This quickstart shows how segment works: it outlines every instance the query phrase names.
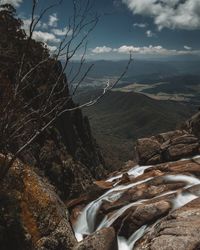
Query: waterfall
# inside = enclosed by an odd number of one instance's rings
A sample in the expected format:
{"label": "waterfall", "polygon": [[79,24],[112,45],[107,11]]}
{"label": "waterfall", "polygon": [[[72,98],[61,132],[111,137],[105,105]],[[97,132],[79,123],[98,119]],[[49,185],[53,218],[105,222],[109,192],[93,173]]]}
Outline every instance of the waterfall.
{"label": "waterfall", "polygon": [[[181,207],[193,200],[197,198],[197,196],[188,192],[187,189],[196,185],[200,185],[200,180],[194,176],[181,174],[174,175],[170,174],[168,174],[158,177],[152,177],[132,183],[124,185],[115,186],[97,199],[86,206],[84,210],[83,210],[74,227],[75,234],[78,241],[81,241],[85,235],[89,235],[96,231],[106,227],[112,226],[115,221],[128,209],[135,206],[136,207],[148,201],[148,203],[158,198],[164,197],[169,195],[174,194],[170,201],[172,205],[172,209],[176,209]],[[184,188],[171,191],[167,191],[157,195],[153,198],[137,200],[137,201],[125,205],[110,215],[105,215],[99,223],[100,224],[96,225],[96,220],[98,212],[101,207],[102,203],[105,201],[111,202],[116,201],[121,197],[123,193],[129,189],[141,184],[146,184],[150,181],[158,178],[163,178],[163,182],[182,182],[186,184]],[[151,226],[143,225],[136,231],[132,235],[129,239],[127,239],[121,236],[118,236],[118,250],[132,250],[136,242],[148,231]],[[136,177],[143,175],[144,171],[150,168],[155,168],[152,166],[136,166],[128,171],[127,173],[129,176]],[[111,182],[116,180],[124,176],[121,174],[108,179],[107,182]],[[196,159],[196,157],[192,159]]]}

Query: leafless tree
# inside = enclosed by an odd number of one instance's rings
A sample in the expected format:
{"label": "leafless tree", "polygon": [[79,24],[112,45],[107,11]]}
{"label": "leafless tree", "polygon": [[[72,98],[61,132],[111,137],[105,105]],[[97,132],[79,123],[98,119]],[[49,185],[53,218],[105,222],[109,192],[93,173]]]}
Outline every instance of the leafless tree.
{"label": "leafless tree", "polygon": [[[100,17],[98,14],[92,12],[92,4],[90,0],[85,0],[83,5],[83,0],[73,1],[73,14],[68,20],[67,30],[65,35],[54,53],[50,56],[47,49],[36,52],[37,56],[37,60],[30,60],[30,51],[33,47],[34,42],[33,36],[37,26],[47,12],[58,5],[63,4],[61,1],[42,10],[38,16],[37,10],[39,1],[33,0],[31,15],[31,20],[28,33],[24,41],[23,51],[21,52],[20,57],[15,74],[14,84],[9,84],[8,89],[4,88],[4,97],[10,97],[2,99],[2,104],[0,108],[0,150],[7,155],[10,151],[12,155],[7,157],[6,161],[1,168],[0,178],[3,178],[17,157],[26,149],[50,126],[62,115],[67,112],[71,112],[80,109],[87,108],[94,105],[101,100],[106,93],[113,88],[123,77],[127,71],[132,59],[130,57],[126,66],[121,75],[114,83],[107,82],[100,95],[81,105],[72,105],[72,99],[81,84],[85,79],[93,66],[93,63],[85,70],[83,70],[87,48],[87,41],[90,34],[95,28]],[[71,61],[80,49],[82,52],[78,68],[74,71],[73,69],[69,69]],[[8,83],[8,80],[4,78],[6,87]],[[39,84],[43,81],[50,84]],[[59,63],[59,59],[62,59],[63,64]],[[45,76],[43,75],[44,69],[50,69],[45,71]],[[69,72],[66,78],[65,71]],[[9,51],[4,50],[4,55]],[[35,46],[36,50],[41,47]]]}

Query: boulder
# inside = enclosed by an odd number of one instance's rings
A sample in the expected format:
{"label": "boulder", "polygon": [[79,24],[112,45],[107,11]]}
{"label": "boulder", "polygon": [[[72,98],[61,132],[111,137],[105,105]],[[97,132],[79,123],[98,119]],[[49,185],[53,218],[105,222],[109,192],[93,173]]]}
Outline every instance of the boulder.
{"label": "boulder", "polygon": [[117,250],[117,243],[115,231],[112,227],[108,228],[104,228],[87,237],[82,241],[76,245],[73,249],[74,250],[101,250],[99,249],[106,250]]}
{"label": "boulder", "polygon": [[156,226],[151,228],[136,244],[136,246],[134,246],[134,250],[144,250],[142,249],[149,250],[175,250],[179,249],[184,250],[196,250],[200,248],[200,231],[199,227],[200,221],[200,200],[199,198],[189,203],[185,206],[181,208],[171,212],[167,217],[158,222]]}
{"label": "boulder", "polygon": [[200,145],[199,140],[196,136],[185,131],[175,130],[177,131],[172,131],[148,138],[140,139],[137,141],[136,148],[136,152],[138,163],[141,165],[149,165],[178,160],[182,158],[188,157],[192,157],[200,152]]}
{"label": "boulder", "polygon": [[[22,249],[53,250],[70,250],[77,243],[70,224],[68,212],[64,204],[57,195],[54,189],[45,178],[36,173],[32,167],[28,166],[17,160],[14,163],[7,176],[1,184],[0,201],[1,199],[1,213],[0,228],[1,234],[5,235],[5,238],[0,238],[0,245],[5,247],[4,249]],[[12,222],[10,227],[4,227],[4,225],[8,225],[10,220],[7,214],[12,215]],[[15,232],[13,229],[13,223],[17,227],[16,240],[14,237]],[[8,206],[7,205],[8,201],[15,201]],[[13,247],[9,246],[13,242]]]}
{"label": "boulder", "polygon": [[136,156],[139,163],[139,164],[143,165],[144,164],[153,164],[157,162],[161,162],[161,145],[158,141],[153,138],[143,138],[145,139],[140,139],[137,141],[136,148]]}
{"label": "boulder", "polygon": [[136,208],[132,209],[126,217],[126,218],[122,223],[122,225],[120,231],[120,235],[122,235],[128,238],[138,229],[143,225],[151,223],[155,221],[162,216],[166,215],[169,211],[171,208],[171,204],[164,200],[163,200],[149,204],[141,205]]}

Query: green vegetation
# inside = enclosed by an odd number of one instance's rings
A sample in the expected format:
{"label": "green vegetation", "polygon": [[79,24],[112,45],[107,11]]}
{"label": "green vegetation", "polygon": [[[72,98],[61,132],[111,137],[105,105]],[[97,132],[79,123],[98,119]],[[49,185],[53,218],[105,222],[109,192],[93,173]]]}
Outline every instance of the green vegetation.
{"label": "green vegetation", "polygon": [[[106,152],[106,158],[114,158],[112,163],[119,165],[124,161],[133,158],[133,147],[134,141],[138,138],[154,135],[161,132],[172,130],[182,123],[185,120],[194,112],[194,107],[186,104],[170,101],[162,101],[154,100],[144,95],[132,92],[127,93],[123,92],[113,91],[105,96],[103,100],[91,109],[85,110],[85,114],[88,115],[92,128],[93,132],[96,137],[98,142],[104,148],[104,155]],[[98,91],[90,91],[87,89],[80,94],[79,101],[82,102],[86,99],[98,94]]]}

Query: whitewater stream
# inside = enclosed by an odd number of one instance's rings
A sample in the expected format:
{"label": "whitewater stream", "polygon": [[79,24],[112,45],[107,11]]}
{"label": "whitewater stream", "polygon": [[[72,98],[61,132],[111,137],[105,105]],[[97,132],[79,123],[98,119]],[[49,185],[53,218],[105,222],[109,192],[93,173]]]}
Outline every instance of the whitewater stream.
{"label": "whitewater stream", "polygon": [[[197,178],[191,175],[178,174],[174,175],[167,174],[160,177],[152,177],[132,183],[124,185],[119,185],[117,180],[121,178],[124,174],[121,174],[114,177],[108,179],[107,182],[111,182],[116,181],[113,188],[108,191],[101,196],[97,199],[88,204],[82,212],[77,221],[74,227],[75,236],[79,242],[87,235],[94,233],[94,232],[103,228],[112,226],[115,221],[128,209],[131,207],[140,205],[148,201],[148,202],[157,198],[164,197],[169,195],[174,194],[171,199],[172,210],[179,208],[183,206],[193,200],[199,197],[186,191],[187,189],[200,184],[200,180]],[[122,207],[116,211],[110,216],[105,215],[103,219],[96,226],[96,218],[100,208],[104,201],[112,202],[117,200],[121,197],[123,193],[129,189],[141,184],[146,183],[156,178],[163,178],[163,181],[172,182],[184,182],[185,184],[184,188],[171,191],[164,192],[152,198],[148,199],[144,199],[138,200]],[[147,226],[149,225],[144,225],[136,231],[131,235],[129,239],[118,235],[118,250],[133,250],[135,243],[151,228]],[[128,171],[127,173],[131,179],[135,178],[144,174],[145,169],[153,170],[154,166],[136,166]],[[191,159],[200,158],[200,156],[197,156]],[[181,159],[184,160],[191,160],[189,159]],[[159,223],[157,221],[155,224]]]}

